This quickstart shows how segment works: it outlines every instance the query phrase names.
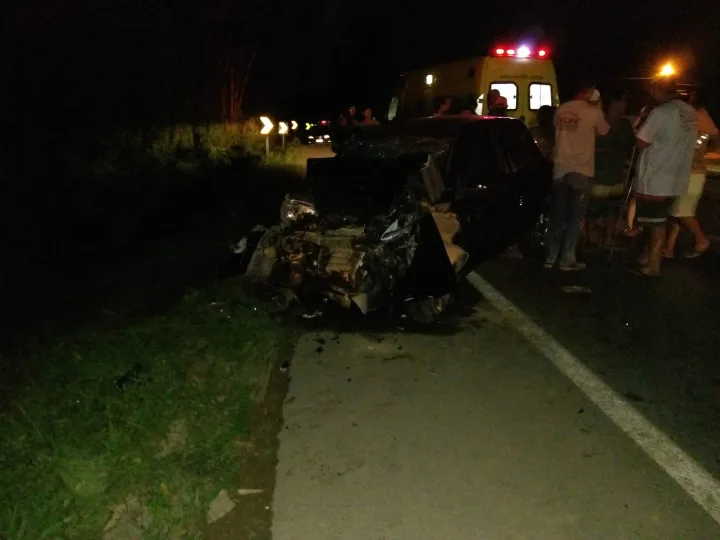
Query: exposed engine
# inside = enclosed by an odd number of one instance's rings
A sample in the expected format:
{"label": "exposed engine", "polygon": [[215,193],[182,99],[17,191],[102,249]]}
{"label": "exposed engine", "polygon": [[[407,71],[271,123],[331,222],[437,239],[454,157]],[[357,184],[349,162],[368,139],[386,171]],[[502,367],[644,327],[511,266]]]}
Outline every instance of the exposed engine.
{"label": "exposed engine", "polygon": [[413,259],[417,245],[413,229],[416,219],[416,215],[404,213],[371,220],[368,224],[363,225],[348,217],[331,216],[321,219],[307,212],[299,222],[282,224],[268,229],[260,241],[247,269],[248,276],[275,281],[278,277],[293,289],[315,290],[338,301],[347,308],[353,303],[364,313],[371,307],[376,296],[392,288],[397,280],[404,276]]}

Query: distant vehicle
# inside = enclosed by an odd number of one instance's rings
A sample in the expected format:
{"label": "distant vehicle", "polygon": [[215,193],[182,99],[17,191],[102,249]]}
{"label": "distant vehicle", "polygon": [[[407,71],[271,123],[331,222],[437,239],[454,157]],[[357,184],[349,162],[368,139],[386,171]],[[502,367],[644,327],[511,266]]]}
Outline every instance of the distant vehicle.
{"label": "distant vehicle", "polygon": [[433,101],[440,97],[452,97],[457,112],[472,108],[478,115],[488,115],[487,95],[492,90],[498,90],[508,101],[508,115],[520,119],[530,126],[534,123],[537,110],[544,105],[559,106],[559,97],[556,74],[548,46],[508,45],[493,46],[489,56],[472,58],[438,65],[405,73],[401,76],[394,93],[388,113],[388,119],[430,116],[433,112]]}
{"label": "distant vehicle", "polygon": [[398,306],[414,319],[428,323],[442,313],[450,303],[459,279],[472,260],[476,264],[524,239],[531,239],[551,185],[550,169],[533,140],[527,127],[517,120],[463,115],[398,122],[384,128],[360,127],[338,148],[337,157],[308,160],[307,184],[288,196],[281,207],[279,224],[266,229],[261,227],[232,246],[233,255],[245,259],[246,275],[294,292],[300,298],[323,297],[348,308],[355,305],[363,314],[392,304]]}
{"label": "distant vehicle", "polygon": [[303,137],[306,144],[318,145],[316,144],[328,145],[332,144],[332,128],[330,122],[326,120],[321,120],[316,124],[312,124],[305,132]]}

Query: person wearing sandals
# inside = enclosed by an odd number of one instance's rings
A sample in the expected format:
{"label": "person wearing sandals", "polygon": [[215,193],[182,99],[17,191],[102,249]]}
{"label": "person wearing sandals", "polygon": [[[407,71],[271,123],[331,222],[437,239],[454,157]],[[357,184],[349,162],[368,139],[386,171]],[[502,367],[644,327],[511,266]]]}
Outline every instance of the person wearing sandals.
{"label": "person wearing sandals", "polygon": [[692,165],[692,169],[687,193],[677,198],[670,213],[670,218],[667,228],[667,239],[663,255],[665,258],[672,259],[675,255],[675,247],[681,225],[687,229],[694,237],[694,248],[683,256],[687,258],[696,258],[707,252],[710,247],[710,241],[704,233],[695,215],[698,204],[703,192],[706,176],[705,154],[710,141],[718,138],[718,129],[710,115],[700,102],[694,101],[698,118],[698,133]]}
{"label": "person wearing sandals", "polygon": [[[633,187],[636,177],[637,153],[634,153],[630,161],[630,170],[631,174],[630,189],[628,196],[626,222],[625,235],[631,237],[635,237],[639,234],[639,230],[635,227],[636,207],[636,200]],[[647,119],[654,105],[646,105],[641,111],[633,127],[636,133],[640,129]]]}
{"label": "person wearing sandals", "polygon": [[595,160],[595,175],[589,198],[587,215],[588,231],[588,243],[593,246],[609,247],[613,244],[617,225],[617,218],[620,213],[626,188],[626,163],[635,144],[635,134],[631,121],[625,116],[626,102],[624,93],[618,93],[612,97],[605,112],[607,120],[611,128],[608,134],[597,138]]}
{"label": "person wearing sandals", "polygon": [[698,129],[698,117],[693,107],[679,99],[675,80],[659,79],[653,83],[652,92],[657,104],[636,134],[637,146],[641,153],[637,168],[635,191],[637,204],[636,220],[647,228],[643,233],[642,252],[637,261],[640,266],[638,274],[648,277],[660,276],[662,255],[666,238],[666,223],[676,197],[684,195],[687,191]]}

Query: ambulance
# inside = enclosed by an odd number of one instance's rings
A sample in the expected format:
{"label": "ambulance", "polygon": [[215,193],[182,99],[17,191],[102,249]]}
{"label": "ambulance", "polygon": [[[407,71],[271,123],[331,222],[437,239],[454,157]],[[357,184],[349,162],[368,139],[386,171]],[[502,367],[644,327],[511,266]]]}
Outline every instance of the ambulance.
{"label": "ambulance", "polygon": [[529,125],[533,125],[538,109],[544,105],[559,106],[559,97],[556,74],[549,47],[524,44],[506,44],[493,47],[488,56],[478,57],[446,63],[423,69],[411,71],[402,74],[392,97],[387,119],[428,116],[433,113],[434,103],[438,98],[452,97],[454,113],[471,110],[480,115],[488,115],[487,94],[492,90],[498,90],[508,103],[508,115],[521,119]]}

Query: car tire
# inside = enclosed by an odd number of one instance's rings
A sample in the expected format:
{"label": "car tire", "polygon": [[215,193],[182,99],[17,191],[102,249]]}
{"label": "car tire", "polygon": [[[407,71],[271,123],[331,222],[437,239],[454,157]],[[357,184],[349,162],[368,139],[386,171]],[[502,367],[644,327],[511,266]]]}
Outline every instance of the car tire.
{"label": "car tire", "polygon": [[543,211],[531,228],[522,234],[518,242],[518,247],[523,256],[532,258],[541,255],[544,249],[545,243],[545,237],[547,229],[548,217],[547,211]]}
{"label": "car tire", "polygon": [[453,299],[453,294],[447,294],[440,297],[434,297],[408,302],[406,306],[406,313],[414,321],[425,324],[429,324],[435,322],[447,309]]}

